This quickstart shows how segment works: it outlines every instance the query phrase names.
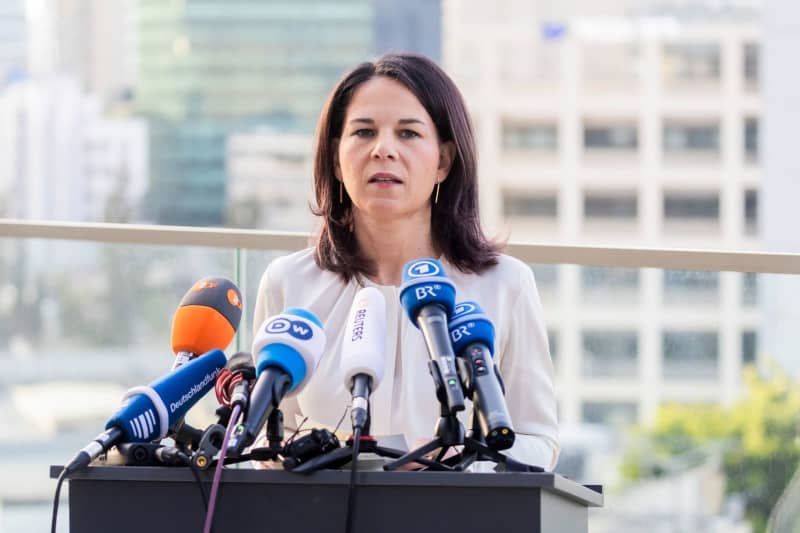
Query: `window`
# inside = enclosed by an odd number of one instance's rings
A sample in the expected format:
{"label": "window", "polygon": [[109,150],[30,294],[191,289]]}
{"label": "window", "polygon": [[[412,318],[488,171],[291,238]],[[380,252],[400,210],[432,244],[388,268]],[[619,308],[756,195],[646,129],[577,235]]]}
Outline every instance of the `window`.
{"label": "window", "polygon": [[636,331],[587,330],[582,335],[583,358],[582,365],[582,376],[590,378],[601,378],[605,377],[624,378],[631,378],[637,375],[638,337]]}
{"label": "window", "polygon": [[635,125],[616,124],[618,125],[586,125],[584,128],[584,148],[591,150],[625,150],[632,151],[636,149],[638,145],[638,133]]}
{"label": "window", "polygon": [[664,270],[664,303],[668,305],[692,305],[701,304],[716,305],[719,300],[719,272],[688,271],[682,270]]}
{"label": "window", "polygon": [[546,264],[529,265],[534,273],[534,277],[538,291],[547,290],[555,290],[558,285],[558,265]]}
{"label": "window", "polygon": [[534,217],[557,218],[557,198],[556,193],[546,193],[536,194],[505,191],[503,194],[503,212],[506,217]]}
{"label": "window", "polygon": [[664,217],[666,221],[675,220],[695,220],[716,221],[719,217],[719,194],[714,192],[706,193],[684,192],[665,192],[663,201],[664,213]]}
{"label": "window", "polygon": [[502,126],[502,146],[505,151],[538,151],[551,152],[556,150],[557,146],[557,129],[555,125],[537,124],[527,124],[504,122]]}
{"label": "window", "polygon": [[617,85],[629,86],[636,81],[639,73],[638,68],[640,61],[640,50],[638,42],[634,41],[622,44],[589,43],[583,47],[583,57],[584,79],[592,84]]}
{"label": "window", "polygon": [[744,213],[745,217],[744,230],[746,235],[755,236],[758,232],[758,190],[744,190]]}
{"label": "window", "polygon": [[638,298],[639,276],[639,270],[631,268],[619,268],[593,267],[583,266],[581,270],[581,284],[582,288],[581,303],[586,304],[608,306],[630,305],[636,302]]}
{"label": "window", "polygon": [[759,153],[759,119],[751,117],[744,120],[744,141],[745,157],[747,162],[752,163],[757,162]]}
{"label": "window", "polygon": [[743,56],[743,75],[747,85],[752,88],[756,88],[758,84],[759,78],[760,46],[756,43],[747,43],[744,45]]}
{"label": "window", "polygon": [[630,402],[600,402],[588,401],[583,403],[582,408],[582,422],[590,424],[597,424],[608,425],[616,427],[622,427],[630,425],[636,422],[638,417],[638,413],[637,404]]}
{"label": "window", "polygon": [[742,302],[744,306],[753,307],[758,304],[758,274],[756,273],[748,272],[743,274],[742,279]]}
{"label": "window", "polygon": [[547,331],[550,354],[554,364],[554,366],[557,365],[559,352],[558,353],[559,345],[559,335],[557,331],[549,330]]}
{"label": "window", "polygon": [[638,211],[638,200],[636,192],[623,192],[619,193],[603,192],[589,192],[587,191],[584,196],[584,215],[586,219],[636,219]]}
{"label": "window", "polygon": [[719,127],[718,123],[695,124],[683,123],[675,121],[667,121],[664,126],[663,143],[664,150],[667,154],[684,153],[719,153]]}
{"label": "window", "polygon": [[757,333],[752,330],[744,330],[741,335],[742,353],[742,365],[755,364],[757,359]]}
{"label": "window", "polygon": [[667,379],[688,380],[703,380],[716,379],[718,375],[718,358],[719,344],[717,332],[708,331],[664,331],[662,339],[663,367],[663,377]]}
{"label": "window", "polygon": [[665,80],[669,82],[677,83],[717,82],[720,78],[720,45],[712,43],[682,43],[665,45],[663,52],[663,68]]}

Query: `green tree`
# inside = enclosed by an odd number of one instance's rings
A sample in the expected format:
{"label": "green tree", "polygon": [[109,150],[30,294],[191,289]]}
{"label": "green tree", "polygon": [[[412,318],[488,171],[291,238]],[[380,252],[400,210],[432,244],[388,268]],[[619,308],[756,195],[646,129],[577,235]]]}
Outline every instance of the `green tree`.
{"label": "green tree", "polygon": [[685,464],[702,461],[714,450],[722,450],[723,468],[726,479],[726,494],[740,494],[745,500],[746,514],[756,532],[764,532],[770,513],[790,481],[800,461],[800,388],[782,372],[775,370],[767,376],[759,375],[753,367],[744,371],[745,395],[730,408],[713,405],[665,405],[660,408],[655,425],[651,428],[636,428],[640,437],[638,446],[628,451],[623,464],[623,474],[630,480],[661,476],[673,468],[669,466],[679,455]]}

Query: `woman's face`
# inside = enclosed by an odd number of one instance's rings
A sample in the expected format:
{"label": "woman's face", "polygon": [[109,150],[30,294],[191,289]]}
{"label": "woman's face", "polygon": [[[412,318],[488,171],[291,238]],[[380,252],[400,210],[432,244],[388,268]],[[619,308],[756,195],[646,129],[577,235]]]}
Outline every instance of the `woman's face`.
{"label": "woman's face", "polygon": [[374,219],[386,220],[394,218],[424,217],[429,221],[431,195],[437,181],[441,182],[446,178],[452,163],[454,148],[453,143],[440,143],[432,119],[413,93],[397,81],[384,77],[374,77],[357,88],[346,111],[342,132],[336,151],[336,177],[341,180],[354,206],[357,221],[363,216]]}

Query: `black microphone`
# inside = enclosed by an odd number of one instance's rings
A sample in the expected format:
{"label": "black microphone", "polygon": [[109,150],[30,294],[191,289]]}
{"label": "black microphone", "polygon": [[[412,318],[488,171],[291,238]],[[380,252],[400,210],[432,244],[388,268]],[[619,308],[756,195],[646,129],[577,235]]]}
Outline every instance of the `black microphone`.
{"label": "black microphone", "polygon": [[448,333],[447,322],[453,311],[455,300],[455,288],[446,275],[440,262],[434,259],[420,259],[408,263],[404,266],[403,279],[400,295],[400,300],[412,323],[421,330],[426,343],[431,360],[429,364],[434,380],[443,387],[448,410],[452,414],[465,409],[463,390],[456,367],[455,357]]}
{"label": "black microphone", "polygon": [[258,331],[254,340],[253,351],[256,356],[256,382],[250,393],[250,403],[247,415],[242,423],[238,425],[228,444],[227,453],[234,458],[240,456],[246,447],[253,443],[272,412],[278,407],[284,396],[298,394],[305,386],[318,365],[325,347],[325,334],[320,321],[314,314],[304,309],[290,308],[281,314],[267,319]]}
{"label": "black microphone", "polygon": [[505,400],[503,387],[499,372],[492,359],[495,332],[492,322],[475,302],[462,302],[457,305],[453,316],[448,326],[454,350],[458,355],[464,386],[473,403],[482,435],[488,447],[495,450],[504,450],[513,446],[515,435]]}

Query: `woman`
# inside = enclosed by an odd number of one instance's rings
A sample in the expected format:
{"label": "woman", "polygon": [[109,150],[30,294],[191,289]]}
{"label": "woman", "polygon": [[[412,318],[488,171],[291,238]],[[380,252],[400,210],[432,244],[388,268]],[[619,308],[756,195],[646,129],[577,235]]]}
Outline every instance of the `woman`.
{"label": "woman", "polygon": [[498,246],[484,237],[479,221],[474,138],[462,97],[450,78],[430,60],[416,55],[392,54],[356,67],[339,82],[323,108],[317,132],[314,177],[317,207],[314,212],[322,221],[314,247],[273,261],[262,276],[253,319],[256,329],[264,320],[288,307],[304,307],[317,315],[324,325],[329,342],[318,368],[301,394],[282,403],[287,428],[308,417],[305,427],[336,426],[351,398],[343,383],[339,357],[346,318],[356,292],[363,286],[377,286],[387,301],[387,326],[384,380],[371,396],[371,434],[376,435],[402,434],[410,445],[432,438],[440,410],[427,366],[428,354],[421,333],[406,317],[398,301],[404,263],[422,257],[439,258],[456,288],[457,301],[474,300],[486,311],[496,327],[495,360],[504,379],[508,407],[518,438],[508,454],[518,460],[552,470],[559,455],[553,373],[541,307],[532,272],[523,262],[498,253]]}

